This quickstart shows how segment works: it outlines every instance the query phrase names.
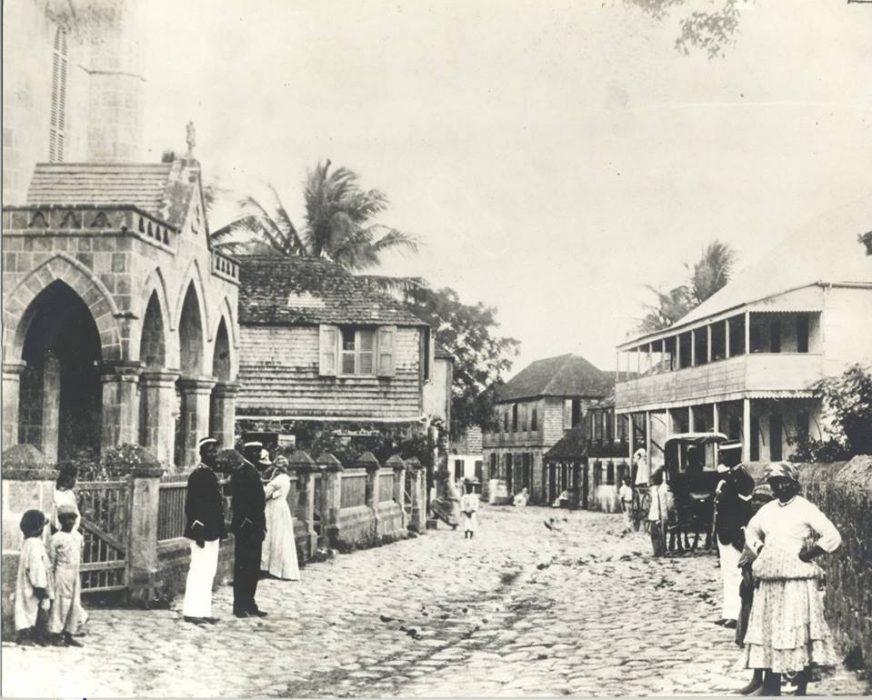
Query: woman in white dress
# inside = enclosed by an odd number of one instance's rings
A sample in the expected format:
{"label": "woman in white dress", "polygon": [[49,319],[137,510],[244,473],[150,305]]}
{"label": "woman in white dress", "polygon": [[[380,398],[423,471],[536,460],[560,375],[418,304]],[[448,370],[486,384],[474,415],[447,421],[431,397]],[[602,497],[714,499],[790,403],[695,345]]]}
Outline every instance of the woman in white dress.
{"label": "woman in white dress", "polygon": [[780,695],[781,674],[795,674],[796,695],[805,695],[812,666],[832,666],[836,662],[830,631],[824,617],[823,603],[819,590],[820,569],[811,559],[834,551],[841,545],[841,536],[831,521],[813,504],[801,496],[795,466],[779,461],[768,466],[767,480],[776,498],[761,508],[746,526],[746,543],[757,555],[752,566],[753,575],[759,586],[754,595],[748,626],[744,639],[744,657],[746,668],[764,670],[763,695]]}
{"label": "woman in white dress", "polygon": [[288,462],[284,456],[278,456],[276,460],[272,476],[264,488],[266,501],[265,511],[266,521],[266,532],[262,547],[261,570],[276,578],[296,581],[300,580],[300,575],[294,533],[293,517],[287,499],[291,483],[287,472]]}

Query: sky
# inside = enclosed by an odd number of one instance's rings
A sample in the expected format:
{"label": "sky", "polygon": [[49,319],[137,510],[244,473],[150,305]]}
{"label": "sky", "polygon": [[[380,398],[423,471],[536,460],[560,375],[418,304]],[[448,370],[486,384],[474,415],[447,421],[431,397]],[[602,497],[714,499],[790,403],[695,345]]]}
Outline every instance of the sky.
{"label": "sky", "polygon": [[[530,1],[498,0],[330,1],[148,0],[143,5],[143,36],[147,39],[145,156],[157,159],[165,148],[184,151],[185,123],[194,121],[204,178],[236,191],[263,196],[267,182],[276,187],[299,229],[303,222],[302,184],[307,170],[324,158],[359,172],[364,186],[383,189],[392,204],[380,221],[419,237],[424,245],[418,255],[390,255],[376,273],[423,276],[435,287],[454,287],[465,302],[497,307],[501,333],[522,341],[513,373],[535,359],[571,352],[583,355],[603,370],[615,369],[615,345],[633,331],[653,297],[644,286],[675,287],[707,242],[718,238],[736,248],[740,266],[750,264],[809,219],[870,193],[872,182],[872,4],[759,0],[743,4],[738,35],[722,59],[675,51],[680,21],[698,3],[681,3],[660,21],[621,0]],[[212,230],[228,222],[232,213],[225,204],[211,216]]]}

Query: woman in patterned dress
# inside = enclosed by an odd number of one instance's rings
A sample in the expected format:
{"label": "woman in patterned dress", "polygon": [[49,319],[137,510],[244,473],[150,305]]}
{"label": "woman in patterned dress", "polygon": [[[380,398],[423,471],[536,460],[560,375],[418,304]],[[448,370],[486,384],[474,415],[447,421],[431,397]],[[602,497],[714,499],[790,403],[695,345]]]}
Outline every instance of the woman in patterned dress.
{"label": "woman in patterned dress", "polygon": [[780,695],[781,674],[794,674],[797,695],[805,695],[812,666],[833,666],[835,661],[831,634],[824,617],[823,602],[817,585],[822,571],[812,560],[821,555],[835,551],[841,544],[840,534],[831,521],[813,504],[799,495],[800,488],[795,467],[789,463],[777,462],[769,466],[766,478],[776,498],[762,507],[746,526],[746,542],[757,554],[752,569],[759,586],[755,593],[744,641],[744,658],[747,669],[764,669],[763,695]]}

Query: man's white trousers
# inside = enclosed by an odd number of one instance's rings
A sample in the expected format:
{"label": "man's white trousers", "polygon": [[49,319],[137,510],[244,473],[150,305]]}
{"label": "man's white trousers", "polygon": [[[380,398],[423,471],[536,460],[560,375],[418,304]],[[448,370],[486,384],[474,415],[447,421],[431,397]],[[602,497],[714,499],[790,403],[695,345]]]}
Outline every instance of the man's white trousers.
{"label": "man's white trousers", "polygon": [[217,569],[220,540],[206,541],[202,549],[194,541],[190,541],[191,554],[189,571],[187,575],[183,608],[183,615],[187,617],[212,617],[212,586]]}

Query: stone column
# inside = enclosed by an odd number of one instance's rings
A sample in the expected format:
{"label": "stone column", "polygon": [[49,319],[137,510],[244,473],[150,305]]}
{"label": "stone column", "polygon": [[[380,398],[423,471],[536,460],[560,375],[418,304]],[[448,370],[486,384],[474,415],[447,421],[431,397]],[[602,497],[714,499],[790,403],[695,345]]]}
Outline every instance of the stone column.
{"label": "stone column", "polygon": [[4,362],[2,366],[2,449],[4,450],[18,443],[19,426],[20,381],[21,374],[26,366],[24,362]]}
{"label": "stone column", "polygon": [[233,448],[235,444],[235,403],[239,390],[238,384],[229,382],[219,382],[212,391],[211,398],[210,435],[218,440],[222,448]]}
{"label": "stone column", "polygon": [[372,513],[373,524],[372,531],[375,538],[380,534],[380,519],[378,509],[379,497],[378,493],[379,483],[380,464],[375,456],[370,452],[365,452],[358,459],[355,466],[365,468],[367,475],[365,497],[366,506],[370,509]]}
{"label": "stone column", "polygon": [[399,455],[393,455],[386,461],[385,466],[393,470],[394,475],[393,486],[393,499],[400,509],[401,515],[400,528],[405,531],[407,524],[407,517],[405,507],[405,478],[406,464]]}
{"label": "stone column", "polygon": [[179,374],[160,371],[144,371],[141,376],[140,390],[145,393],[146,413],[143,439],[143,445],[163,464],[172,465],[174,458],[175,429],[173,415],[175,399],[175,383]]}
{"label": "stone column", "polygon": [[411,470],[412,476],[411,503],[409,522],[408,529],[421,534],[425,530],[426,512],[426,500],[424,478],[424,467],[415,456],[406,461],[407,468]]}
{"label": "stone column", "polygon": [[155,599],[155,578],[159,568],[158,553],[158,530],[160,479],[163,473],[163,469],[142,467],[133,471],[130,476],[130,519],[128,553],[128,595],[132,601],[146,604]]}
{"label": "stone column", "polygon": [[42,397],[41,450],[48,464],[57,464],[58,450],[60,418],[61,369],[59,360],[52,352],[48,352],[44,355]]}
{"label": "stone column", "polygon": [[181,392],[181,426],[183,450],[182,463],[177,465],[183,472],[197,464],[199,459],[198,448],[199,439],[208,435],[209,431],[209,415],[211,392],[216,380],[203,378],[199,379],[184,378],[177,381]]}
{"label": "stone column", "polygon": [[321,546],[333,546],[339,541],[340,527],[341,495],[341,479],[343,466],[335,456],[329,453],[324,453],[317,458],[317,465],[323,469],[322,503],[321,510],[322,523]]}
{"label": "stone column", "polygon": [[302,502],[303,506],[302,514],[298,513],[293,514],[303,523],[306,533],[306,540],[303,548],[306,559],[310,559],[317,546],[318,537],[314,527],[314,490],[313,471],[317,470],[317,466],[309,454],[301,450],[296,450],[288,459],[290,467],[296,471],[298,477],[297,486],[297,494],[298,502]]}
{"label": "stone column", "polygon": [[142,368],[139,362],[103,363],[101,376],[102,384],[102,422],[101,451],[123,444],[139,444],[139,405],[138,396],[139,380]]}

